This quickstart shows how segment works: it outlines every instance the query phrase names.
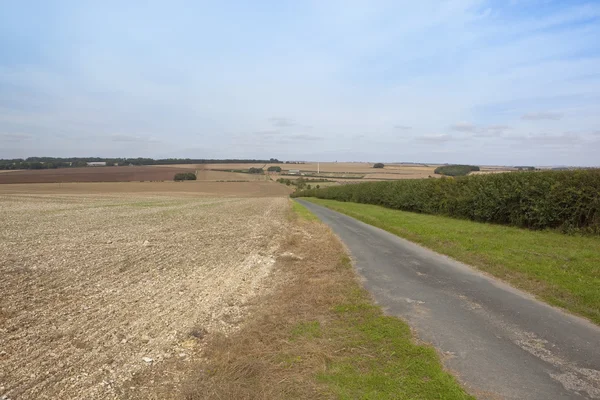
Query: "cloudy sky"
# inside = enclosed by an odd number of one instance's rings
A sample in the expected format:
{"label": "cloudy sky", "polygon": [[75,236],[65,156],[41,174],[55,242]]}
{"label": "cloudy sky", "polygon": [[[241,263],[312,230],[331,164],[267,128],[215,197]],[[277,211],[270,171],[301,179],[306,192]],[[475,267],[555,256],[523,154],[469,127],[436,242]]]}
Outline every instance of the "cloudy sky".
{"label": "cloudy sky", "polygon": [[406,161],[522,165],[600,165],[600,1],[506,0],[406,0],[122,1],[0,0],[0,158],[36,156],[131,156],[215,158],[267,158],[344,161]]}

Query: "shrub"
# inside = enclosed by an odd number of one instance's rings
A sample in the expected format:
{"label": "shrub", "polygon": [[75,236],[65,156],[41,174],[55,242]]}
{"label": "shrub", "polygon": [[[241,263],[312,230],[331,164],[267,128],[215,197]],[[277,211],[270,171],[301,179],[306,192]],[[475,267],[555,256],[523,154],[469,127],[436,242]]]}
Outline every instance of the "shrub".
{"label": "shrub", "polygon": [[373,166],[373,168],[384,168],[384,164],[382,163],[375,163]]}
{"label": "shrub", "polygon": [[188,173],[179,173],[175,174],[174,179],[176,181],[192,180],[196,180],[197,178],[195,174],[190,172]]}
{"label": "shrub", "polygon": [[464,176],[468,175],[471,171],[478,171],[481,169],[477,166],[465,165],[450,165],[446,166],[442,166],[435,169],[433,173],[449,176]]}
{"label": "shrub", "polygon": [[413,212],[444,215],[478,221],[517,226],[534,229],[556,228],[566,232],[577,231],[600,234],[600,169],[590,170],[528,172],[519,172],[461,177],[453,179],[448,178],[373,182],[308,190],[295,193],[293,197],[304,196],[372,204]]}

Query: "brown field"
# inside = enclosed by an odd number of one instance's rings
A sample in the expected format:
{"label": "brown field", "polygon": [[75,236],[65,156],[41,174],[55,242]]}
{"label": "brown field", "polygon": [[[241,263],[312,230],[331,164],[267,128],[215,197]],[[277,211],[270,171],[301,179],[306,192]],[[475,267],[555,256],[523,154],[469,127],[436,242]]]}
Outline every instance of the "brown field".
{"label": "brown field", "polygon": [[176,359],[180,363],[193,358],[205,335],[235,331],[252,299],[270,289],[268,279],[278,254],[283,236],[289,229],[287,187],[271,182],[225,183],[166,182],[162,183],[84,183],[5,185],[0,186],[0,218],[3,228],[0,233],[0,395],[15,399],[113,399],[129,397],[154,383],[139,378],[149,370]]}
{"label": "brown field", "polygon": [[180,172],[195,172],[195,169],[185,168],[172,168],[158,167],[152,168],[145,166],[122,166],[120,167],[95,167],[69,168],[38,170],[25,170],[17,171],[7,174],[0,174],[0,184],[23,183],[40,183],[63,182],[117,182],[140,181],[154,181],[173,180],[174,174]]}
{"label": "brown field", "polygon": [[205,169],[197,169],[196,176],[197,174],[197,180],[202,181],[261,181],[269,180],[268,176],[258,174],[238,173],[221,171],[217,171]]}
{"label": "brown field", "polygon": [[[319,169],[321,173],[359,174],[357,175],[370,174],[390,173],[411,175],[420,174],[426,176],[433,175],[433,171],[438,165],[410,164],[385,164],[385,169],[373,169],[373,163],[331,162],[325,162],[319,163],[311,162],[303,164],[245,164],[241,163],[227,164],[182,164],[166,166],[160,166],[160,168],[182,168],[198,170],[205,169],[209,170],[220,169],[241,170],[251,168],[267,168],[270,166],[280,166],[284,171],[291,170],[299,170],[303,172],[317,172]],[[158,168],[158,166],[153,167]]]}
{"label": "brown field", "polygon": [[197,196],[208,197],[212,196],[227,197],[235,196],[252,197],[286,196],[293,190],[288,187],[271,181],[245,182],[210,182],[192,181],[178,182],[169,181],[165,182],[125,182],[103,183],[89,183],[85,182],[77,183],[12,184],[0,185],[0,195],[7,194],[98,194],[124,193],[141,194],[141,193],[162,195],[175,194],[183,196]]}
{"label": "brown field", "polygon": [[[434,173],[435,168],[440,165],[410,164],[386,164],[384,169],[374,169],[372,163],[346,163],[324,162],[319,164],[315,163],[295,164],[193,164],[161,165],[130,167],[101,167],[69,168],[49,170],[35,170],[1,171],[0,172],[12,172],[8,174],[0,174],[0,184],[78,182],[119,182],[142,181],[172,181],[176,172],[195,172],[199,181],[215,182],[220,181],[264,181],[278,178],[278,174],[259,175],[253,174],[218,171],[223,169],[234,170],[244,170],[252,167],[257,168],[267,168],[271,166],[278,166],[282,168],[284,173],[290,170],[300,170],[302,174],[316,175],[319,170],[319,176],[346,183],[347,178],[358,178],[370,181],[383,180],[417,179],[442,176]],[[482,166],[480,171],[472,174],[482,174],[514,171],[514,168],[497,166]]]}

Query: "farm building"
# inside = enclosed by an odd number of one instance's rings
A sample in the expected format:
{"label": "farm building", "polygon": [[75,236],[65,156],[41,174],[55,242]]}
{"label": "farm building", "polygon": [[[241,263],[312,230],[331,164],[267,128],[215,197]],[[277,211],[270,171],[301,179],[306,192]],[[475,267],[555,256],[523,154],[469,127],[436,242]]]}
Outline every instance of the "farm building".
{"label": "farm building", "polygon": [[300,170],[294,169],[290,169],[289,171],[288,169],[288,174],[295,175],[300,175]]}
{"label": "farm building", "polygon": [[98,166],[106,166],[106,162],[87,162],[87,166],[97,167]]}

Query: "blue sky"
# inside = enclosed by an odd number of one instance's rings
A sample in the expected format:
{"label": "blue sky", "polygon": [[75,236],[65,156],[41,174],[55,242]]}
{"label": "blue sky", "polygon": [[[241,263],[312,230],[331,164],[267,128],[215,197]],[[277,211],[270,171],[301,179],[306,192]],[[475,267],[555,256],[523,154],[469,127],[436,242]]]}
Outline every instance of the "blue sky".
{"label": "blue sky", "polygon": [[20,1],[0,0],[0,157],[55,156],[127,156],[217,158],[268,158],[343,161],[401,161],[525,165],[600,165],[600,1],[505,0],[405,1],[395,0],[279,1]]}

